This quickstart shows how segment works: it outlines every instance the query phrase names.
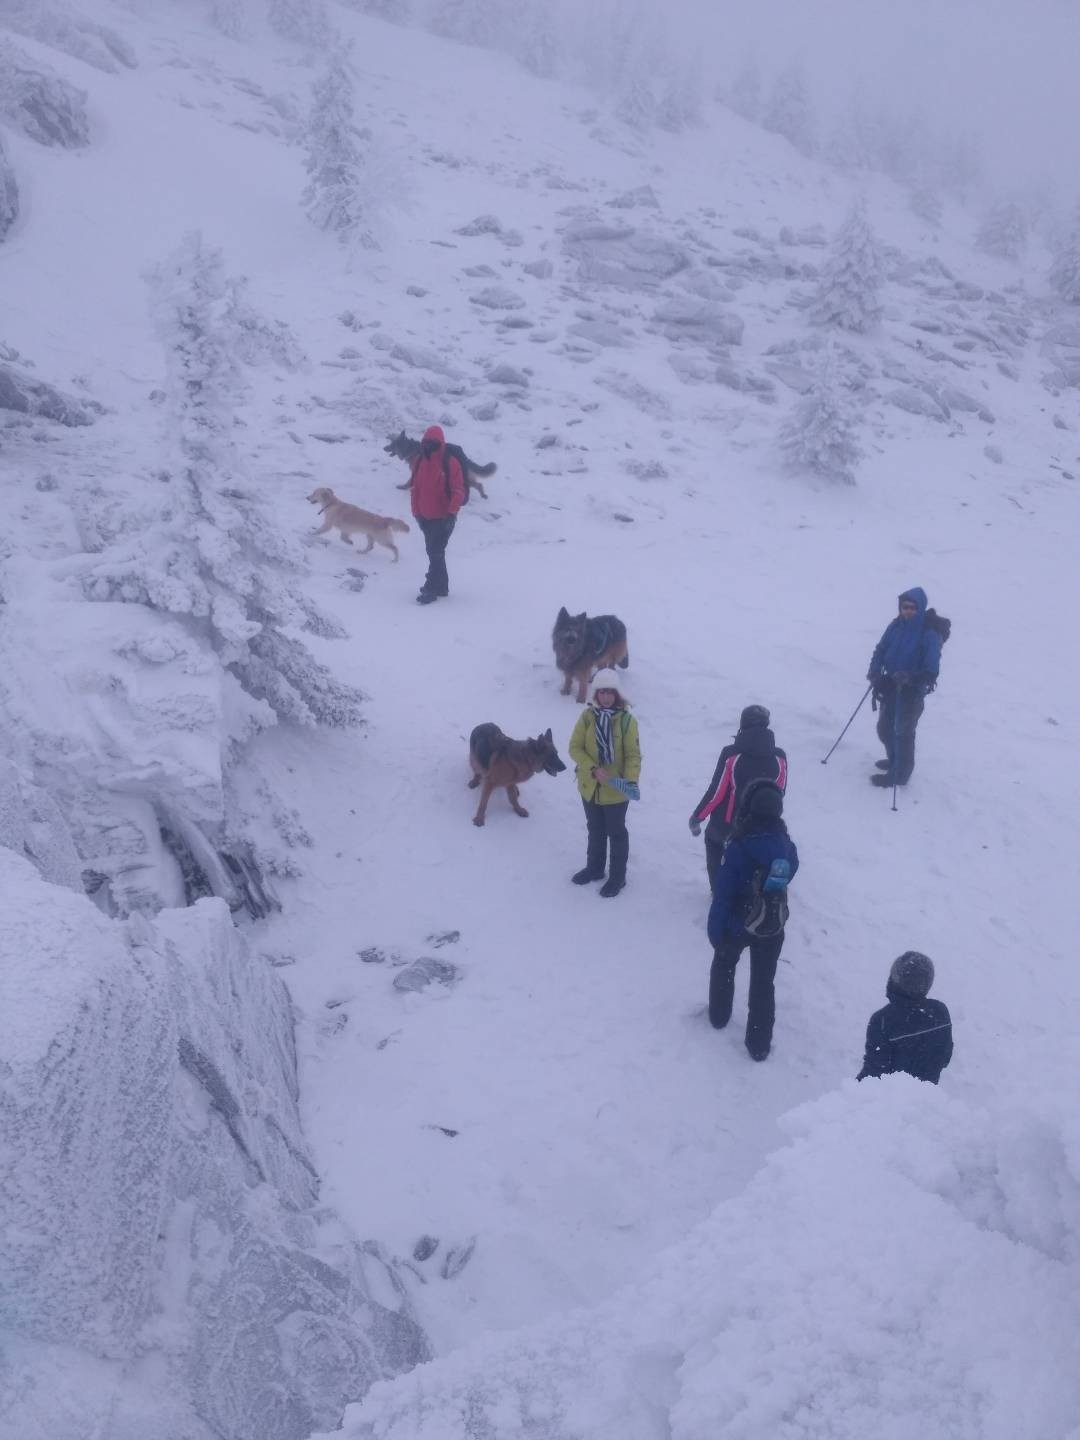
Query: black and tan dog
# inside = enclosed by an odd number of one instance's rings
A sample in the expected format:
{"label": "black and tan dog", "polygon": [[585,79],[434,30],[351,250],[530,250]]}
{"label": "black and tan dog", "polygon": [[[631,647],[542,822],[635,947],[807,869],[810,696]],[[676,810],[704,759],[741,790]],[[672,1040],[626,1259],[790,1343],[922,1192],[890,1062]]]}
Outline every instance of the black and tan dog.
{"label": "black and tan dog", "polygon": [[[446,443],[444,448],[448,456],[456,458],[461,466],[466,486],[475,490],[486,500],[487,494],[479,479],[489,477],[496,472],[497,466],[495,462],[485,465],[479,465],[469,459],[462,448],[454,444]],[[385,453],[405,461],[411,466],[419,459],[422,451],[422,442],[411,438],[402,430],[398,435],[390,438],[384,449]],[[409,489],[412,484],[412,474],[409,480],[395,488],[403,490]]]}
{"label": "black and tan dog", "polygon": [[629,666],[626,625],[614,615],[588,617],[585,612],[571,617],[565,607],[561,607],[554,626],[552,640],[557,667],[564,673],[563,695],[569,694],[575,678],[578,686],[578,703],[585,702],[587,683],[597,669],[618,665],[621,669]]}
{"label": "black and tan dog", "polygon": [[489,798],[495,789],[506,788],[511,807],[519,817],[526,818],[528,813],[519,803],[518,786],[542,771],[553,776],[565,770],[566,766],[557,754],[550,729],[540,736],[523,740],[511,740],[492,722],[477,725],[470,734],[469,761],[474,776],[468,783],[469,788],[482,787],[479,806],[472,822],[477,826],[484,826]]}

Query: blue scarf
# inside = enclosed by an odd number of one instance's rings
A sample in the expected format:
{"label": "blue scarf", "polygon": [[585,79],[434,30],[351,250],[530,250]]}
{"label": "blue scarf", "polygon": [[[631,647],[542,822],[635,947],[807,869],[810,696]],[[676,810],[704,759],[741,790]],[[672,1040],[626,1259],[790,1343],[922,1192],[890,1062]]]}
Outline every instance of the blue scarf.
{"label": "blue scarf", "polygon": [[594,706],[596,735],[600,767],[605,768],[614,763],[614,753],[612,731],[612,721],[616,712],[614,708],[603,708]]}

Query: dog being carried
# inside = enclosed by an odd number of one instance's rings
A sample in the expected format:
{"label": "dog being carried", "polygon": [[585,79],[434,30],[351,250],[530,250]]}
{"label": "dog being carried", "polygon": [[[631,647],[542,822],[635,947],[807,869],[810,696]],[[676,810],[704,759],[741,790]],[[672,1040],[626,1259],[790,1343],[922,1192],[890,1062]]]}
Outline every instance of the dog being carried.
{"label": "dog being carried", "polygon": [[367,554],[376,542],[392,551],[395,563],[400,556],[393,538],[393,531],[408,533],[411,527],[404,521],[393,517],[380,516],[339,499],[330,487],[317,487],[307,498],[310,503],[318,505],[324,520],[322,527],[312,532],[312,539],[335,528],[340,532],[342,540],[352,545],[352,534],[367,535],[367,547],[359,553]]}
{"label": "dog being carried", "polygon": [[479,806],[472,822],[477,826],[484,826],[488,802],[494,789],[505,788],[512,808],[519,817],[526,818],[528,813],[519,803],[518,786],[542,771],[553,776],[567,769],[556,750],[550,729],[540,736],[523,740],[510,740],[495,723],[488,722],[476,726],[470,734],[469,761],[474,776],[468,783],[468,788],[482,787]]}
{"label": "dog being carried", "polygon": [[561,606],[554,626],[552,641],[557,666],[564,674],[564,682],[560,694],[568,695],[575,680],[578,686],[577,701],[584,704],[588,681],[596,670],[616,666],[625,669],[628,665],[627,634],[625,624],[614,615],[588,617],[585,611],[573,617]]}
{"label": "dog being carried", "polygon": [[[447,443],[445,449],[447,456],[457,459],[460,465],[467,489],[476,490],[483,499],[487,499],[486,491],[480,482],[481,478],[488,478],[496,472],[497,465],[493,462],[483,466],[471,461],[460,446]],[[385,453],[407,462],[413,472],[422,452],[422,442],[411,438],[402,430],[398,435],[390,438],[384,449]],[[409,480],[395,488],[407,491],[414,481],[411,473]]]}

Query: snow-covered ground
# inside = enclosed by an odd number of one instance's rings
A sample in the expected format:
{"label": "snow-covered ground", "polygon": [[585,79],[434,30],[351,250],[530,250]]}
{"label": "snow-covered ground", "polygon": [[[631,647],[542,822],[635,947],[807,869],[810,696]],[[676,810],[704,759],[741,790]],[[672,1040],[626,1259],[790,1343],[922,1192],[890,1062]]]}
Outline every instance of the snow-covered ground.
{"label": "snow-covered ground", "polygon": [[[6,543],[0,687],[14,758],[95,837],[94,868],[176,905],[184,887],[153,850],[161,813],[240,832],[272,876],[280,911],[247,927],[252,950],[278,966],[296,1008],[301,1117],[328,1207],[393,1270],[440,1359],[376,1390],[348,1418],[346,1433],[419,1440],[475,1436],[845,1437],[854,1434],[1075,1438],[1076,1388],[1063,1343],[1076,1324],[1078,1136],[1067,1099],[1076,1089],[1080,979],[1067,951],[1077,735],[1072,653],[1080,409],[1042,338],[1058,320],[1033,257],[1030,271],[974,252],[972,215],[950,206],[940,230],[918,219],[891,181],[868,182],[868,213],[888,269],[881,326],[843,340],[840,362],[861,382],[858,485],[836,486],[782,468],[777,435],[824,355],[806,312],[829,237],[850,209],[852,181],[715,105],[701,130],[635,136],[582,91],[533,77],[494,55],[336,9],[333,24],[355,40],[357,114],[382,146],[388,210],[382,251],[349,254],[304,218],[298,126],[313,73],[302,50],[263,33],[240,45],[171,8],[138,16],[114,9],[140,65],[107,75],[33,42],[19,42],[89,94],[90,147],[63,153],[5,133],[23,212],[0,250],[5,340],[62,389],[108,407],[86,430],[32,425],[4,432]],[[71,577],[155,505],[154,477],[173,459],[158,399],[166,371],[143,276],[197,226],[263,313],[290,326],[308,363],[252,369],[237,442],[247,475],[283,537],[303,537],[315,483],[377,512],[408,515],[402,467],[381,451],[387,434],[436,422],[497,474],[461,517],[449,551],[452,598],[421,609],[422,540],[404,536],[401,563],[323,542],[305,552],[307,593],[347,638],[307,639],[320,660],[367,695],[362,730],[263,729],[237,760],[227,740],[236,703],[213,658],[183,624],[136,606],[87,604]],[[746,702],[767,703],[792,767],[786,818],[803,857],[779,976],[776,1045],[765,1066],[747,1060],[738,1023],[716,1035],[706,1017],[705,861],[685,822]],[[466,737],[483,720],[519,737],[551,728],[563,751],[579,707],[559,694],[549,635],[559,605],[625,619],[644,759],[627,890],[611,905],[567,882],[583,859],[584,825],[571,774],[529,782],[524,823],[496,795],[484,830],[472,827]],[[865,709],[826,768],[818,764],[863,692],[867,659],[902,590],[918,583],[955,625],[897,814],[866,779],[879,750]],[[880,1003],[889,961],[907,947],[929,952],[955,1023],[956,1057],[938,1090],[901,1079],[855,1086],[866,1019]],[[425,956],[449,964],[439,980],[412,989]],[[104,853],[122,821],[139,858]]]}

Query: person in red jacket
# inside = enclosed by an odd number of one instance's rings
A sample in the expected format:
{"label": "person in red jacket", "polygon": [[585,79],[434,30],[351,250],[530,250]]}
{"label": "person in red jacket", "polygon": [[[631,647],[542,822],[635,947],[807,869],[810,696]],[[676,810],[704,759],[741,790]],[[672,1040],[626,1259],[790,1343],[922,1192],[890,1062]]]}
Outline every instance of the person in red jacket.
{"label": "person in red jacket", "polygon": [[445,552],[456,521],[457,513],[465,498],[465,481],[461,466],[456,457],[446,452],[444,431],[437,425],[432,425],[424,432],[421,455],[414,465],[411,486],[411,509],[423,534],[429,563],[426,578],[416,598],[419,604],[426,605],[449,594]]}

